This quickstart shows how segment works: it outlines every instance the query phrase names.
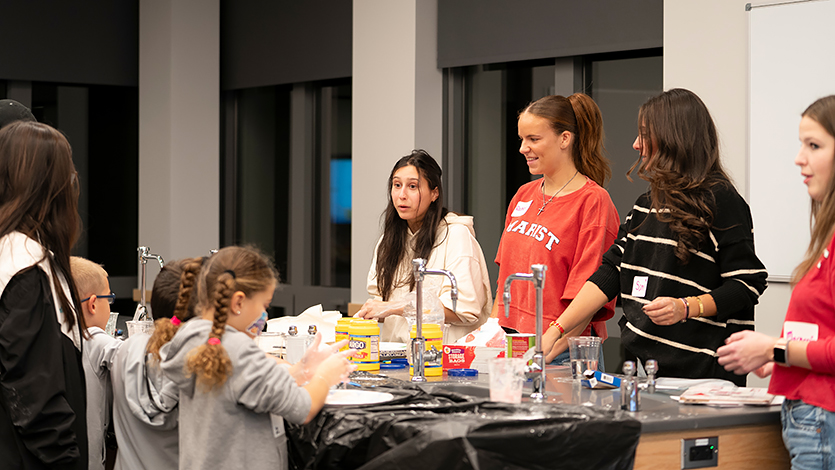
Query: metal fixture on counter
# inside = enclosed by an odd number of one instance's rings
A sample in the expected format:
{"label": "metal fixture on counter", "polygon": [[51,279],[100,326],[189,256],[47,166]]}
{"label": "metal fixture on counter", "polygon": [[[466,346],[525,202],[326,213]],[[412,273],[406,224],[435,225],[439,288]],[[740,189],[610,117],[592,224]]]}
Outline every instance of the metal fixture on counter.
{"label": "metal fixture on counter", "polygon": [[647,375],[647,384],[646,393],[655,393],[656,387],[656,375],[658,371],[658,365],[656,359],[648,359],[645,364],[645,368]]}
{"label": "metal fixture on counter", "polygon": [[411,349],[413,361],[413,372],[412,382],[426,382],[424,371],[425,361],[438,362],[442,357],[442,352],[433,346],[430,350],[425,350],[425,339],[422,335],[422,316],[423,312],[422,299],[422,286],[425,275],[444,275],[448,277],[451,283],[451,289],[452,309],[454,313],[456,309],[458,295],[457,282],[453,273],[446,270],[426,270],[426,259],[418,258],[412,260],[416,297],[415,303],[416,311],[416,326],[415,337],[411,341]]}
{"label": "metal fixture on counter", "polygon": [[625,376],[621,381],[620,394],[621,392],[621,409],[629,411],[635,412],[640,410],[640,394],[637,379],[635,375],[636,371],[635,362],[631,361],[625,361],[623,365],[623,372]]}
{"label": "metal fixture on counter", "polygon": [[137,249],[139,259],[140,271],[140,301],[137,307],[133,320],[138,321],[147,320],[146,291],[146,265],[148,260],[155,259],[159,264],[161,270],[164,266],[164,260],[160,255],[150,253],[150,248],[146,246],[139,246]]}
{"label": "metal fixture on counter", "polygon": [[544,390],[546,381],[545,366],[544,362],[545,356],[542,349],[543,319],[543,288],[545,273],[547,266],[540,264],[535,264],[531,266],[531,273],[518,273],[508,276],[504,284],[503,293],[503,298],[505,309],[505,316],[509,318],[509,312],[511,300],[510,286],[513,280],[525,280],[533,282],[535,287],[536,339],[535,352],[533,358],[533,364],[527,367],[529,372],[538,372],[539,377],[533,379],[533,391],[530,396],[531,400],[540,401],[544,401]]}

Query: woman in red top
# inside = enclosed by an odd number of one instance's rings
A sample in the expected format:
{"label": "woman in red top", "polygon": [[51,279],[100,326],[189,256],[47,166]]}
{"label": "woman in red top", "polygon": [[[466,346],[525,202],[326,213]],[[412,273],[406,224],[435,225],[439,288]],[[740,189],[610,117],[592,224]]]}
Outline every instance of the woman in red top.
{"label": "woman in red top", "polygon": [[804,111],[799,128],[801,147],[794,161],[799,166],[811,199],[812,230],[810,243],[804,259],[795,270],[792,277],[793,291],[780,339],[751,331],[744,331],[731,335],[717,352],[720,364],[740,375],[753,371],[760,377],[772,375],[768,392],[786,397],[782,410],[783,438],[791,457],[792,469],[834,469],[835,465],[832,449],[835,442],[835,262],[835,162],[835,94],[818,100]]}
{"label": "woman in red top", "polygon": [[[499,266],[498,289],[492,315],[498,317],[501,325],[525,333],[535,333],[535,296],[533,282],[514,282],[511,286],[512,299],[509,317],[505,317],[501,293],[507,276],[520,272],[529,272],[532,264],[547,265],[543,295],[545,325],[557,319],[589,277],[600,265],[603,254],[615,240],[619,224],[618,214],[604,185],[611,175],[609,162],[603,155],[603,125],[601,113],[595,102],[586,95],[577,93],[567,97],[547,96],[528,105],[519,115],[517,125],[521,143],[519,151],[525,158],[531,174],[544,176],[519,188],[508,208],[505,226],[495,261]],[[595,335],[607,338],[605,321],[614,315],[613,301],[606,304],[592,321],[581,325],[567,335]],[[568,354],[556,358],[556,363],[567,362]],[[558,347],[565,349],[566,341],[564,337]]]}

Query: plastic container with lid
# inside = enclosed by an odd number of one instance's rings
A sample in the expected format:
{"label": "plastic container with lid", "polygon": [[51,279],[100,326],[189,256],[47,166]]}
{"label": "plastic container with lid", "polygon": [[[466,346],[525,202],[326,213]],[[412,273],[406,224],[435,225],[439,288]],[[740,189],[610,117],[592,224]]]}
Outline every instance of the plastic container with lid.
{"label": "plastic container with lid", "polygon": [[379,347],[380,329],[377,321],[369,319],[352,319],[349,328],[349,334],[350,338],[349,347],[357,351],[354,355],[352,360],[360,371],[378,371],[380,367]]}
{"label": "plastic container with lid", "polygon": [[[430,362],[425,361],[424,368],[424,376],[429,377],[433,377],[442,376],[443,371],[442,364],[442,344],[443,336],[440,324],[429,323],[422,325],[422,334],[425,340],[425,349],[430,351],[433,345],[439,354],[438,360]],[[407,351],[409,355],[410,367],[410,375],[414,375],[414,369],[411,356],[411,347]],[[410,338],[416,338],[416,326],[412,326]]]}
{"label": "plastic container with lid", "polygon": [[458,382],[467,381],[477,380],[478,376],[478,369],[464,368],[462,369],[449,369],[447,373],[449,380]]}
{"label": "plastic container with lid", "polygon": [[[349,330],[350,324],[353,318],[349,317],[342,317],[337,320],[337,324],[335,328],[335,342],[349,339]],[[345,346],[340,349],[340,351],[346,350],[350,347],[346,344]]]}

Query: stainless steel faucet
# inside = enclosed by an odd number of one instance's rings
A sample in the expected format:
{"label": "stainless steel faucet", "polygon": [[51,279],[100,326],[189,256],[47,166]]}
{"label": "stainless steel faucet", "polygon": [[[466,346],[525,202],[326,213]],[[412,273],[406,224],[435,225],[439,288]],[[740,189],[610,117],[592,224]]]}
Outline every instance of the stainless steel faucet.
{"label": "stainless steel faucet", "polygon": [[545,356],[542,350],[543,318],[543,287],[547,266],[540,264],[531,265],[531,273],[518,273],[508,276],[505,281],[503,291],[503,298],[506,318],[509,317],[509,312],[511,300],[510,286],[513,280],[525,280],[534,282],[536,301],[535,307],[536,317],[536,338],[535,352],[533,358],[533,366],[529,367],[529,371],[535,371],[538,367],[539,377],[534,379],[533,384],[533,391],[530,396],[531,400],[538,401],[544,401],[544,390],[546,381],[545,366],[544,362]]}
{"label": "stainless steel faucet", "polygon": [[149,259],[155,259],[159,264],[161,270],[164,266],[164,259],[159,255],[150,253],[150,248],[146,246],[141,246],[137,248],[139,258],[140,270],[140,302],[134,317],[134,321],[139,321],[147,319],[146,292],[146,264]]}
{"label": "stainless steel faucet", "polygon": [[426,270],[426,259],[418,258],[412,260],[415,283],[416,302],[415,300],[416,312],[416,332],[415,337],[411,341],[411,350],[413,366],[413,376],[411,380],[414,382],[426,382],[424,371],[425,361],[436,361],[440,359],[442,353],[433,346],[430,350],[425,350],[425,339],[422,335],[422,316],[423,312],[422,301],[422,288],[423,280],[425,275],[444,275],[448,277],[451,283],[451,289],[452,309],[454,313],[456,309],[458,295],[457,282],[453,273],[446,270]]}

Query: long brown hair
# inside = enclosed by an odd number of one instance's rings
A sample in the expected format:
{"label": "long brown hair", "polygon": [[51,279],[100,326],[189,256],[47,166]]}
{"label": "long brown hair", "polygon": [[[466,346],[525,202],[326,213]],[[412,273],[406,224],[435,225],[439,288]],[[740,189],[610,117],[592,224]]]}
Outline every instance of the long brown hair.
{"label": "long brown hair", "polygon": [[70,253],[79,236],[81,222],[77,208],[79,192],[78,177],[72,161],[71,147],[62,133],[47,125],[35,122],[18,121],[0,129],[0,237],[18,231],[37,241],[45,248],[44,259],[48,258],[50,273],[57,284],[61,278],[67,282],[72,298],[67,299],[62,288],[56,288],[60,308],[65,312],[65,320],[71,328],[78,322],[82,336],[88,337],[84,317],[80,314],[78,293],[70,269]]}
{"label": "long brown hair", "polygon": [[596,103],[587,95],[580,93],[575,93],[567,98],[559,95],[552,95],[541,98],[528,105],[519,115],[527,113],[546,119],[557,136],[566,130],[574,135],[572,147],[572,159],[576,169],[602,187],[606,185],[611,175],[609,160],[604,155],[605,150],[603,142],[604,136],[602,115]]}
{"label": "long brown hair", "polygon": [[[393,168],[387,183],[388,193],[388,204],[384,214],[384,232],[377,251],[376,271],[378,291],[384,301],[388,301],[392,293],[404,280],[398,278],[401,262],[407,257],[428,259],[432,251],[438,244],[436,240],[437,231],[448,211],[442,204],[443,190],[441,181],[442,171],[437,162],[425,150],[413,150],[411,154],[400,158]],[[437,189],[439,194],[435,201],[431,202],[417,232],[414,236],[414,246],[407,246],[408,236],[408,222],[400,217],[395,207],[391,194],[393,178],[398,169],[413,165],[417,170],[420,178],[426,180],[430,191]],[[410,272],[407,278],[411,290],[414,288],[414,276]]]}
{"label": "long brown hair", "polygon": [[207,260],[198,278],[198,313],[213,309],[213,322],[208,342],[201,345],[189,354],[186,365],[187,371],[197,376],[197,384],[209,390],[224,384],[232,372],[232,364],[220,341],[223,335],[229,313],[231,299],[234,293],[240,291],[248,297],[267,288],[278,281],[278,274],[271,260],[266,256],[254,248],[233,246],[221,249]]}
{"label": "long brown hair", "polygon": [[[835,232],[835,171],[833,171],[828,182],[826,193],[821,201],[811,200],[811,212],[810,223],[811,239],[803,260],[793,271],[791,282],[794,286],[815,265]],[[835,137],[835,94],[819,99],[813,103],[802,113],[802,117],[808,117],[821,125],[829,135]]]}
{"label": "long brown hair", "polygon": [[167,263],[156,277],[151,298],[151,312],[156,318],[154,331],[148,342],[146,352],[151,355],[153,359],[160,361],[159,349],[171,340],[179,328],[180,324],[194,316],[194,296],[195,282],[205,258],[188,258]]}
{"label": "long brown hair", "polygon": [[649,181],[652,208],[656,210],[658,220],[668,223],[678,242],[674,252],[682,264],[688,263],[691,255],[709,236],[709,232],[713,224],[716,204],[712,190],[717,185],[733,186],[720,161],[718,134],[710,113],[700,98],[691,91],[683,89],[672,89],[650,99],[641,106],[638,117],[639,133],[647,160],[644,165],[640,156],[627,173],[628,178],[636,168],[641,178]]}

